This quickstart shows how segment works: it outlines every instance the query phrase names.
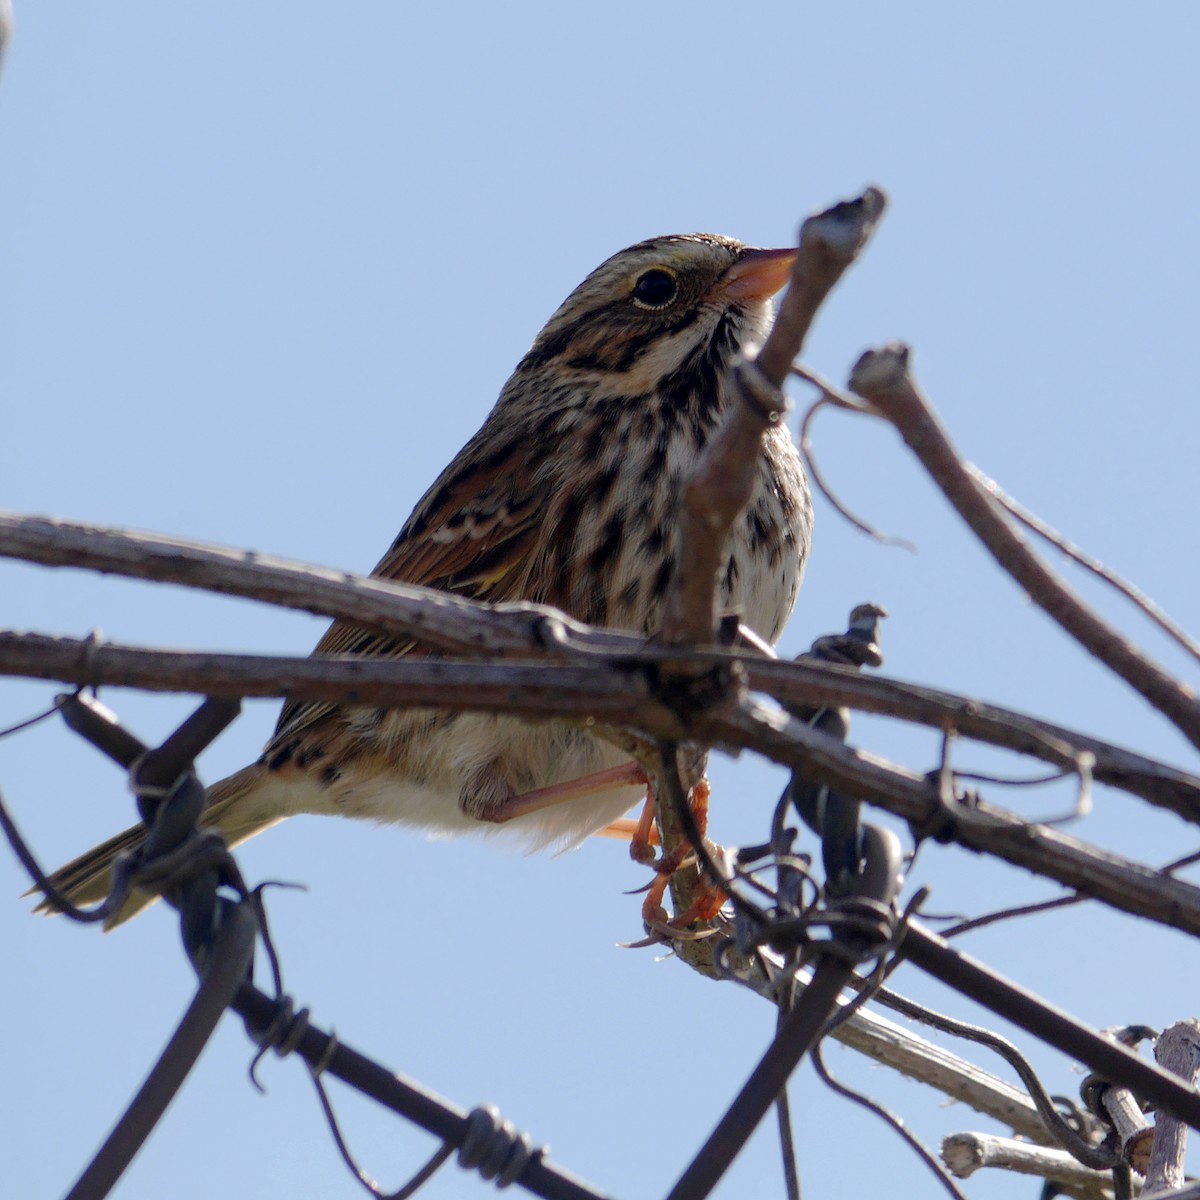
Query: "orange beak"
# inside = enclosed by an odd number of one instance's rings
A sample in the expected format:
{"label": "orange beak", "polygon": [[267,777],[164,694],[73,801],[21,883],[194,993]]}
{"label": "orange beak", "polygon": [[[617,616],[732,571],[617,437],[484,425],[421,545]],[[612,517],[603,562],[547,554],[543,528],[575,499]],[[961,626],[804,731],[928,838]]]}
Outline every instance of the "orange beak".
{"label": "orange beak", "polygon": [[731,267],[726,271],[720,288],[725,295],[734,300],[755,302],[764,300],[778,292],[788,281],[797,253],[796,248],[786,249],[750,249]]}

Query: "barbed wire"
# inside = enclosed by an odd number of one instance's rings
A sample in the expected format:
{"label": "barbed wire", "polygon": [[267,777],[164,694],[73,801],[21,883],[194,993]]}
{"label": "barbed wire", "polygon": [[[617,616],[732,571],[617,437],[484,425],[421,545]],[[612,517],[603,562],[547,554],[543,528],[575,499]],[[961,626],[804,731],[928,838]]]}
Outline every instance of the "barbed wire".
{"label": "barbed wire", "polygon": [[[444,1147],[389,1200],[410,1196],[457,1150],[459,1164],[504,1187],[516,1182],[548,1200],[598,1200],[602,1195],[546,1162],[543,1152],[489,1105],[465,1114],[341,1044],[334,1035],[321,1033],[283,991],[282,971],[267,925],[261,887],[248,889],[221,836],[195,828],[203,806],[203,790],[190,763],[228,724],[240,706],[209,699],[155,751],[145,747],[100,705],[78,693],[57,698],[49,713],[61,712],[72,728],[128,770],[147,832],[146,842],[115,875],[108,898],[92,909],[79,910],[54,887],[20,834],[0,794],[0,824],[33,881],[57,909],[74,920],[92,923],[119,909],[136,885],[160,892],[180,913],[185,948],[202,981],[196,996],[127,1112],[68,1194],[70,1200],[96,1200],[107,1195],[176,1092],[227,1006],[242,1015],[258,1050],[250,1067],[250,1080],[263,1053],[300,1053],[306,1062],[336,1146],[357,1181],[382,1200],[385,1194],[358,1166],[348,1148],[323,1083],[325,1073],[334,1074],[444,1139]],[[256,941],[265,946],[275,994],[269,997],[248,982]]]}

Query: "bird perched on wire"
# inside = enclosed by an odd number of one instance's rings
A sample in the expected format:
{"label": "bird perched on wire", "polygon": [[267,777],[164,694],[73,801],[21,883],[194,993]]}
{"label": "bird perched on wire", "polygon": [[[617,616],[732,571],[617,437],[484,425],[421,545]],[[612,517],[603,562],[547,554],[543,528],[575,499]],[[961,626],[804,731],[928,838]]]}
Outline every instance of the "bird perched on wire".
{"label": "bird perched on wire", "polygon": [[[649,634],[656,630],[677,557],[676,500],[730,400],[727,367],[745,345],[762,341],[771,323],[771,297],[787,281],[795,251],[752,249],[723,236],[655,237],[602,262],[561,304],[518,365],[484,423],[425,494],[372,574],[490,602],[523,600],[553,605],[583,622]],[[261,760],[211,787],[204,822],[235,844],[289,815],[314,812],[402,823],[442,832],[514,830],[533,844],[570,844],[606,826],[644,794],[640,773],[624,751],[574,724],[422,709],[391,710],[294,701],[287,704]],[[807,559],[812,517],[807,482],[791,435],[780,424],[765,435],[753,497],[731,533],[718,585],[721,603],[769,642],[777,640],[794,605]],[[64,867],[53,880],[79,903],[102,897],[114,856],[140,844],[139,827],[118,836]],[[314,653],[391,657],[423,652],[411,643],[336,621]]]}

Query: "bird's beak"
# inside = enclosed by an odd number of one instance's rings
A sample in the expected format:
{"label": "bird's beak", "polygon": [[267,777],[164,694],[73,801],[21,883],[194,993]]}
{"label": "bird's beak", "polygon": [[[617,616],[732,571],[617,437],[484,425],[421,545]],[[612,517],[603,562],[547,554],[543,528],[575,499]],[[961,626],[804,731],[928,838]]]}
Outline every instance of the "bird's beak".
{"label": "bird's beak", "polygon": [[731,267],[726,271],[720,288],[729,299],[752,302],[764,300],[778,292],[788,281],[797,253],[795,248],[783,249],[750,249]]}

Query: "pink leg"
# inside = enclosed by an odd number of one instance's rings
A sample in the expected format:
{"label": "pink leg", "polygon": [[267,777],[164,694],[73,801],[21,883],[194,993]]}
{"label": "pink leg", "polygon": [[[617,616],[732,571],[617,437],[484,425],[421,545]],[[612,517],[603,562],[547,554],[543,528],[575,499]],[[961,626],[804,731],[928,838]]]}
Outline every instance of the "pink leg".
{"label": "pink leg", "polygon": [[610,838],[625,841],[631,840],[636,834],[639,824],[637,820],[628,817],[617,819],[602,829],[598,831],[592,836]]}
{"label": "pink leg", "polygon": [[647,779],[638,763],[630,762],[585,776],[514,796],[488,814],[487,819],[500,823],[559,804],[565,801],[611,790],[618,787],[644,785]]}

